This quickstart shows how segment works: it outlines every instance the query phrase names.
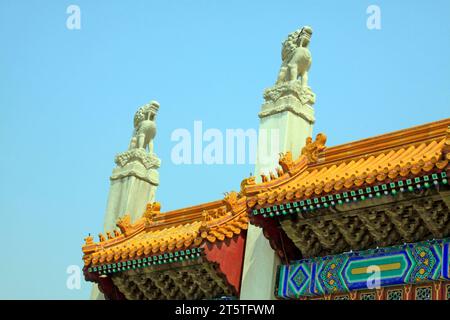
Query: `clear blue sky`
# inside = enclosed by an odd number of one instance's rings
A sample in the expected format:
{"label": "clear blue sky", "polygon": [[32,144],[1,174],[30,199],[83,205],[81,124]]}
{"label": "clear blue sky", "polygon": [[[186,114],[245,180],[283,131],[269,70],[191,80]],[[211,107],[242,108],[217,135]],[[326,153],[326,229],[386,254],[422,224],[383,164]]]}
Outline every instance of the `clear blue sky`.
{"label": "clear blue sky", "polygon": [[[153,99],[161,103],[155,149],[162,162],[160,172],[161,184],[156,194],[165,211],[221,198],[223,192],[238,189],[241,179],[253,171],[253,165],[175,165],[170,162],[171,132],[178,128],[192,129],[194,120],[202,120],[204,128],[257,128],[263,89],[274,83],[280,64],[281,43],[288,33],[305,24],[312,25],[314,32],[310,47],[313,57],[309,83],[317,95],[315,132],[326,132],[329,146],[448,117],[450,101],[450,1],[236,1],[193,0],[189,1],[86,1],[34,1],[0,0],[0,134],[1,158],[0,207],[1,221],[0,298],[79,299],[89,298],[90,284],[83,282],[80,290],[66,289],[66,266],[81,263],[81,246],[85,235],[101,231],[114,155],[127,148],[132,128],[132,117],[139,106]],[[76,3],[81,9],[81,30],[66,29],[66,7]],[[368,30],[366,9],[371,3],[381,7],[381,30]]]}

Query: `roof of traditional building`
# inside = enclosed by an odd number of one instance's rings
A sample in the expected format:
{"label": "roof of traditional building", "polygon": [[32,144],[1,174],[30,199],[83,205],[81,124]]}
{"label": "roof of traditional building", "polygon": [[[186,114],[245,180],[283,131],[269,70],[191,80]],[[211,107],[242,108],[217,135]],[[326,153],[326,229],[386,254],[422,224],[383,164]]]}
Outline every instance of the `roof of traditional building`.
{"label": "roof of traditional building", "polygon": [[130,216],[126,215],[117,222],[120,232],[117,230],[106,238],[100,234],[100,242],[94,243],[92,237],[88,237],[83,247],[85,266],[93,266],[107,262],[115,262],[153,254],[158,254],[178,250],[186,249],[192,246],[199,246],[206,241],[213,243],[217,241],[222,241],[226,238],[231,238],[247,228],[248,217],[243,206],[237,213],[232,211],[231,206],[221,200],[174,211],[163,213],[159,212],[160,208],[159,203],[149,204],[141,219],[132,224],[130,222]]}
{"label": "roof of traditional building", "polygon": [[284,153],[280,159],[282,170],[278,170],[278,177],[270,180],[263,176],[263,183],[250,185],[246,187],[245,191],[249,207],[268,205],[285,200],[308,198],[352,188],[372,184],[399,177],[405,177],[411,174],[416,175],[422,172],[429,172],[433,169],[443,169],[448,165],[449,155],[443,156],[444,149],[450,147],[450,136],[449,132],[450,118],[436,122],[398,131],[328,148],[325,146],[326,138],[324,134],[318,134],[315,143],[309,137],[301,155],[297,160],[293,160],[290,152]]}
{"label": "roof of traditional building", "polygon": [[[227,290],[218,291],[218,294],[235,294],[239,291],[240,271],[242,262],[226,261],[216,254],[218,245],[222,249],[223,256],[227,256],[227,250],[232,254],[243,255],[243,241],[236,240],[236,236],[242,235],[248,226],[245,198],[240,198],[236,192],[227,193],[223,200],[216,201],[164,213],[160,212],[160,203],[150,203],[140,219],[131,224],[130,215],[126,215],[117,221],[118,229],[106,236],[99,234],[100,242],[94,242],[92,236],[87,237],[83,248],[86,279],[99,282],[98,276],[114,275],[124,271],[129,272],[131,278],[136,270],[143,268],[160,274],[166,269],[180,268],[188,266],[191,275],[198,273],[212,273],[217,286],[209,288],[212,294],[215,289],[228,286]],[[170,290],[161,290],[155,296],[155,289],[152,293],[153,298],[165,298],[212,297],[207,295],[189,295],[178,290],[181,284],[175,282],[171,290],[178,287],[177,291],[173,295],[169,295]],[[115,283],[128,298],[143,297],[143,292],[130,292],[131,284],[124,285],[124,277],[115,277]],[[213,265],[218,269],[211,272],[209,264]],[[172,275],[174,271],[167,271],[163,276]]]}
{"label": "roof of traditional building", "polygon": [[[262,183],[257,183],[253,180],[243,186],[243,191],[247,198],[248,211],[251,215],[251,223],[262,227],[273,248],[282,256],[288,259],[338,253],[353,249],[363,250],[375,245],[394,245],[399,242],[417,237],[425,239],[435,236],[448,236],[450,232],[447,201],[442,192],[444,187],[437,187],[447,184],[447,173],[450,156],[450,118],[439,121],[329,148],[325,146],[326,136],[320,133],[314,142],[308,138],[299,158],[294,160],[290,152],[281,155],[277,174],[262,177]],[[417,203],[412,198],[426,198],[433,201]],[[425,217],[418,213],[424,210],[436,213]],[[384,200],[375,200],[384,196]]]}
{"label": "roof of traditional building", "polygon": [[[90,235],[83,247],[86,279],[97,282],[117,298],[210,298],[218,294],[236,294],[239,290],[245,242],[243,236],[249,221],[262,227],[274,250],[287,261],[312,256],[340,253],[350,250],[364,250],[376,245],[387,246],[410,241],[424,240],[433,236],[442,238],[450,235],[450,219],[447,206],[450,196],[444,197],[439,185],[447,183],[447,173],[450,156],[450,118],[439,121],[329,148],[325,146],[326,136],[320,133],[314,141],[308,138],[299,158],[294,160],[290,152],[281,155],[276,175],[262,176],[262,183],[255,183],[255,176],[243,179],[240,192],[228,193],[224,199],[161,214],[159,202],[150,204],[139,220],[132,224],[127,214],[116,223],[119,229],[104,236],[100,234],[100,241],[95,243]],[[413,194],[394,195],[410,190],[419,193]],[[383,195],[388,196],[380,203],[375,200]],[[190,289],[186,289],[186,283],[190,283]],[[425,216],[423,212],[432,212]]]}

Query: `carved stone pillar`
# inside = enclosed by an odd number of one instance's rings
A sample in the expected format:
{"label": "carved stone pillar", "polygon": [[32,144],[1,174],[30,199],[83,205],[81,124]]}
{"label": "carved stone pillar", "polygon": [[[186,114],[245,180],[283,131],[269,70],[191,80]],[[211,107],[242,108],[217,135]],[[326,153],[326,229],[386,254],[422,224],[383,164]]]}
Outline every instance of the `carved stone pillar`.
{"label": "carved stone pillar", "polygon": [[[294,159],[299,156],[307,137],[312,136],[312,128],[315,120],[313,105],[315,101],[315,95],[307,85],[307,75],[311,62],[311,55],[307,47],[313,30],[308,27],[303,27],[289,35],[287,40],[283,43],[282,54],[282,63],[276,84],[264,92],[264,102],[259,114],[260,122],[259,130],[257,162],[255,168],[255,175],[258,179],[262,173],[268,175],[278,167],[279,152],[291,151]],[[250,225],[247,232],[246,246],[240,299],[274,299],[275,282],[277,266],[280,262],[278,256],[271,247],[268,240],[264,236],[261,228]]]}
{"label": "carved stone pillar", "polygon": [[[156,129],[155,120],[159,105],[157,102],[153,101],[138,109],[134,117],[134,131],[127,151],[119,154],[115,157],[116,166],[113,170],[110,180],[110,187],[104,219],[104,232],[112,232],[116,227],[116,220],[126,214],[130,214],[132,223],[142,216],[148,203],[154,202],[156,189],[159,184],[159,175],[157,170],[160,166],[160,161],[153,152],[153,139],[156,134]],[[103,299],[103,296],[98,289],[97,285],[94,285],[91,294],[91,299]]]}
{"label": "carved stone pillar", "polygon": [[132,223],[142,216],[145,210],[147,203],[154,202],[156,189],[159,184],[159,175],[157,170],[160,166],[160,160],[153,152],[153,139],[156,133],[155,117],[159,107],[158,102],[152,102],[139,108],[134,117],[134,132],[130,143],[129,150],[119,154],[115,158],[116,168],[114,168],[110,179],[110,187],[104,223],[104,232],[111,231],[116,227],[115,225],[118,218],[126,214],[130,214]]}
{"label": "carved stone pillar", "polygon": [[133,149],[120,154],[116,156],[116,161],[117,167],[113,169],[113,172],[110,178],[110,188],[105,216],[104,227],[105,232],[114,230],[117,219],[125,214],[129,213],[131,217],[131,223],[135,222],[144,212],[147,204],[154,201],[156,189],[159,183],[158,169],[160,165],[160,161],[154,154],[150,154],[141,149]]}
{"label": "carved stone pillar", "polygon": [[264,97],[265,101],[259,114],[260,119],[258,149],[258,159],[256,169],[256,174],[268,174],[275,169],[278,164],[278,156],[279,152],[291,151],[294,159],[298,158],[307,138],[312,136],[313,125],[315,121],[313,105],[315,102],[315,95],[309,87],[302,87],[300,80],[288,82],[276,85],[264,91]]}

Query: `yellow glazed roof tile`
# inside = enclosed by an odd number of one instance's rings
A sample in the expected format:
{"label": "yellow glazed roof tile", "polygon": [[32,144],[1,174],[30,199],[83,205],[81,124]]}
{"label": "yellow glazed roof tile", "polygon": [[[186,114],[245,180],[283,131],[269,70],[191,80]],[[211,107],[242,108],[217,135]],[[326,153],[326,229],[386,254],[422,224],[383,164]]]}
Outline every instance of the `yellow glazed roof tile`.
{"label": "yellow glazed roof tile", "polygon": [[255,183],[255,177],[244,179],[241,184],[241,191],[228,193],[224,199],[174,211],[161,213],[159,203],[149,204],[141,219],[132,224],[129,216],[125,216],[117,222],[119,229],[100,237],[100,241],[95,243],[90,235],[87,239],[83,249],[85,266],[94,266],[106,263],[123,261],[144,256],[153,255],[200,246],[207,242],[212,243],[223,241],[246,230],[248,225],[247,211],[256,205],[263,206],[269,204],[319,195],[363,185],[371,185],[378,182],[430,172],[434,170],[446,170],[450,157],[450,118],[439,121],[329,148],[325,147],[326,136],[320,133],[314,143],[310,138],[299,159],[293,160],[290,152],[283,154],[279,162],[282,169],[277,169],[277,175],[273,174],[269,177],[263,177],[263,183]]}
{"label": "yellow glazed roof tile", "polygon": [[324,146],[327,137],[323,134],[319,134],[315,142],[309,139],[299,158],[293,162],[290,152],[283,154],[280,159],[281,173],[277,177],[270,179],[264,176],[263,183],[247,185],[245,191],[248,206],[253,208],[256,204],[260,206],[281,202],[286,199],[310,197],[363,185],[370,185],[374,183],[432,171],[445,169],[449,163],[450,133],[450,118],[439,121],[362,140],[329,148]]}
{"label": "yellow glazed roof tile", "polygon": [[143,215],[139,220],[132,224],[128,214],[116,222],[121,232],[115,230],[114,236],[108,232],[108,237],[100,236],[101,241],[94,243],[92,236],[85,238],[86,242],[83,248],[85,266],[94,266],[106,263],[116,262],[188,248],[192,246],[199,246],[206,241],[213,243],[217,241],[223,241],[227,238],[231,238],[235,235],[239,235],[242,231],[247,229],[248,221],[246,210],[245,198],[240,197],[238,193],[232,191],[223,200],[165,213],[159,212],[161,206],[157,203],[149,204]]}

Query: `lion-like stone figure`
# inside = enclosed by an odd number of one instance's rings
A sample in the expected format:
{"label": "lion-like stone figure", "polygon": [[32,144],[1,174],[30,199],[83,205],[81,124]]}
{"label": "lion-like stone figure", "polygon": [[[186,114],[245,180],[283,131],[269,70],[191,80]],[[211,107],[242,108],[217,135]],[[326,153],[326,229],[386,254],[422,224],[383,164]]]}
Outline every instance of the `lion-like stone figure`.
{"label": "lion-like stone figure", "polygon": [[130,143],[129,150],[136,149],[136,148],[141,149],[148,150],[149,153],[153,153],[153,140],[156,134],[156,130],[155,117],[157,112],[159,108],[159,103],[155,101],[151,101],[150,103],[145,105],[138,109],[135,115],[134,120],[134,132]]}
{"label": "lion-like stone figure", "polygon": [[308,48],[312,33],[312,27],[306,26],[290,34],[287,39],[283,42],[282,53],[282,65],[276,83],[277,85],[286,82],[294,81],[301,77],[301,84],[303,88],[307,87],[308,77],[308,72],[310,68],[312,60],[311,54]]}

